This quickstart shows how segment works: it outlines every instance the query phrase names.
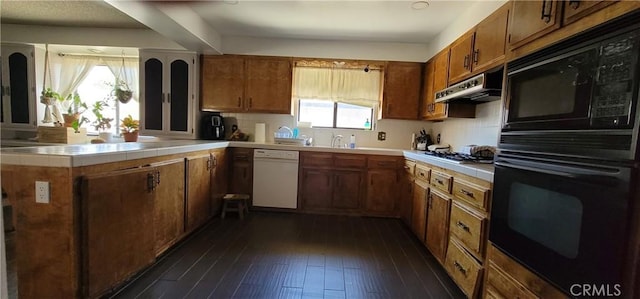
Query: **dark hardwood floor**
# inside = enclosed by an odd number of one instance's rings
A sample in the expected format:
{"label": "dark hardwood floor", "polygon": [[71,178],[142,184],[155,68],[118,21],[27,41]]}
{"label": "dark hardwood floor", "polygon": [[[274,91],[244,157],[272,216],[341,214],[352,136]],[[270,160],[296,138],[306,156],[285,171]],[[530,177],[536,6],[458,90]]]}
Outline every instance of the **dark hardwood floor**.
{"label": "dark hardwood floor", "polygon": [[280,213],[253,212],[242,221],[232,216],[222,220],[218,218],[167,254],[152,267],[112,297],[119,298],[458,298],[465,297],[435,259],[401,222],[394,219]]}

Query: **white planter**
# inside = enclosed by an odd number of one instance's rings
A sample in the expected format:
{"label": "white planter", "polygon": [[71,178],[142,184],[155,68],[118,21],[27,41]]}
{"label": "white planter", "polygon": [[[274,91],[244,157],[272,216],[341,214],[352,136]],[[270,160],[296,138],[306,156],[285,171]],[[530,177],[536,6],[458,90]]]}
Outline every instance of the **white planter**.
{"label": "white planter", "polygon": [[99,132],[99,138],[104,140],[106,143],[114,141],[112,139],[112,133],[110,132]]}

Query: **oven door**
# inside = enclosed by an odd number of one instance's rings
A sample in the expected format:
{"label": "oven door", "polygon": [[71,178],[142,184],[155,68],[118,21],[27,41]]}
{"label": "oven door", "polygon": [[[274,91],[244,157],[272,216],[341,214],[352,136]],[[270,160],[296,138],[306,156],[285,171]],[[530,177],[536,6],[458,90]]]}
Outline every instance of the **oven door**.
{"label": "oven door", "polygon": [[630,178],[631,168],[625,167],[591,165],[584,163],[565,162],[541,157],[516,158],[511,155],[500,155],[495,163],[494,192],[491,218],[490,239],[495,246],[539,275],[569,294],[572,284],[621,284],[622,261],[624,254]]}

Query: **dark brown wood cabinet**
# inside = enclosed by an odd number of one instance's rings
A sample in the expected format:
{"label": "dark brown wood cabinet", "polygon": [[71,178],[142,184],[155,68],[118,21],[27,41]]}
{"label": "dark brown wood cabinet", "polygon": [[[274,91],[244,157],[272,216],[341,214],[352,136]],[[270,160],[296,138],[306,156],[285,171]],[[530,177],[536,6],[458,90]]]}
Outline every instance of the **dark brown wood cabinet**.
{"label": "dark brown wood cabinet", "polygon": [[335,170],[333,174],[334,185],[333,188],[333,194],[331,204],[331,208],[342,209],[358,209],[360,204],[360,200],[362,197],[362,177],[363,179],[362,171],[358,170]]}
{"label": "dark brown wood cabinet", "polygon": [[157,257],[171,246],[177,242],[184,233],[185,229],[185,163],[184,159],[175,159],[173,160],[151,164],[151,166],[157,168],[157,181],[156,192],[158,195],[154,202],[154,209],[155,252]]}
{"label": "dark brown wood cabinet", "polygon": [[398,201],[398,212],[400,217],[406,225],[410,227],[411,225],[412,209],[414,176],[416,165],[415,161],[409,160],[405,160],[404,165],[404,174],[402,178],[400,197]]}
{"label": "dark brown wood cabinet", "polygon": [[398,175],[397,170],[389,169],[370,169],[367,173],[367,194],[365,204],[366,211],[377,214],[392,216],[395,214],[395,204],[397,196],[396,190],[398,181]]}
{"label": "dark brown wood cabinet", "polygon": [[422,111],[422,118],[425,120],[436,121],[440,121],[449,117],[470,118],[475,117],[475,105],[455,103],[448,104],[444,103],[435,103],[435,93],[447,87],[449,62],[449,49],[441,52],[428,61],[425,67],[425,74]]}
{"label": "dark brown wood cabinet", "polygon": [[328,209],[332,206],[333,184],[333,174],[330,169],[302,168],[302,171],[300,183],[299,197],[302,202],[302,206],[304,210],[324,209]]}
{"label": "dark brown wood cabinet", "polygon": [[416,180],[414,184],[413,198],[412,203],[412,218],[411,227],[414,233],[418,238],[420,240],[424,242],[426,233],[427,213],[426,206],[427,208],[427,196],[429,192],[429,188],[427,183],[420,180]]}
{"label": "dark brown wood cabinet", "polygon": [[228,184],[230,193],[248,194],[252,196],[253,188],[253,148],[232,148],[230,152],[231,156],[230,167],[230,172]]}
{"label": "dark brown wood cabinet", "polygon": [[187,180],[186,203],[186,231],[190,232],[202,225],[211,217],[211,200],[212,196],[211,191],[213,160],[211,154],[205,154],[186,158]]}
{"label": "dark brown wood cabinet", "polygon": [[553,31],[559,28],[561,24],[560,15],[562,8],[560,7],[561,3],[559,0],[537,0],[533,1],[512,1],[512,6],[509,20],[509,27],[508,44],[510,49],[514,49]]}
{"label": "dark brown wood cabinet", "polygon": [[450,57],[448,83],[451,84],[456,83],[469,76],[472,70],[472,61],[473,45],[475,36],[475,32],[469,32],[459,38],[450,45]]}
{"label": "dark brown wood cabinet", "polygon": [[291,113],[292,63],[291,59],[287,57],[248,56],[226,55],[218,56],[206,55],[202,58],[201,77],[201,110],[235,112],[283,113],[287,114]]}
{"label": "dark brown wood cabinet", "polygon": [[418,114],[420,99],[420,94],[422,79],[422,64],[409,62],[387,62],[385,69],[382,106],[380,110],[382,119],[403,119],[414,120],[418,118]]}
{"label": "dark brown wood cabinet", "polygon": [[449,234],[449,220],[451,201],[450,197],[437,191],[432,189],[428,195],[427,206],[427,226],[425,243],[427,247],[436,258],[442,263],[444,263]]}
{"label": "dark brown wood cabinet", "polygon": [[578,20],[615,2],[616,1],[596,1],[574,0],[567,0],[563,1],[564,5],[563,18],[563,26],[574,22]]}
{"label": "dark brown wood cabinet", "polygon": [[212,176],[211,197],[211,215],[216,215],[221,212],[222,204],[222,197],[227,193],[228,185],[228,179],[229,171],[228,173],[227,153],[226,149],[222,149],[212,150],[211,152],[213,160]]}
{"label": "dark brown wood cabinet", "polygon": [[82,191],[82,268],[82,291],[83,297],[98,297],[119,283],[129,278],[141,269],[153,263],[155,256],[154,213],[154,200],[156,196],[156,184],[158,168],[153,167],[142,167],[133,169],[114,171],[84,176],[81,183]]}

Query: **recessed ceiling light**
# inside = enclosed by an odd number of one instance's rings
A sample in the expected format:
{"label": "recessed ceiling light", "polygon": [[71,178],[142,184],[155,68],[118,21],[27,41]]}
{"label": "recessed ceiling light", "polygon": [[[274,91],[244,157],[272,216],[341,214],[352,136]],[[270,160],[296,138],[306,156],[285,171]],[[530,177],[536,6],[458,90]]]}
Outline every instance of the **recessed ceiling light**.
{"label": "recessed ceiling light", "polygon": [[419,10],[426,9],[429,5],[428,1],[416,1],[411,4],[411,8],[415,10]]}

